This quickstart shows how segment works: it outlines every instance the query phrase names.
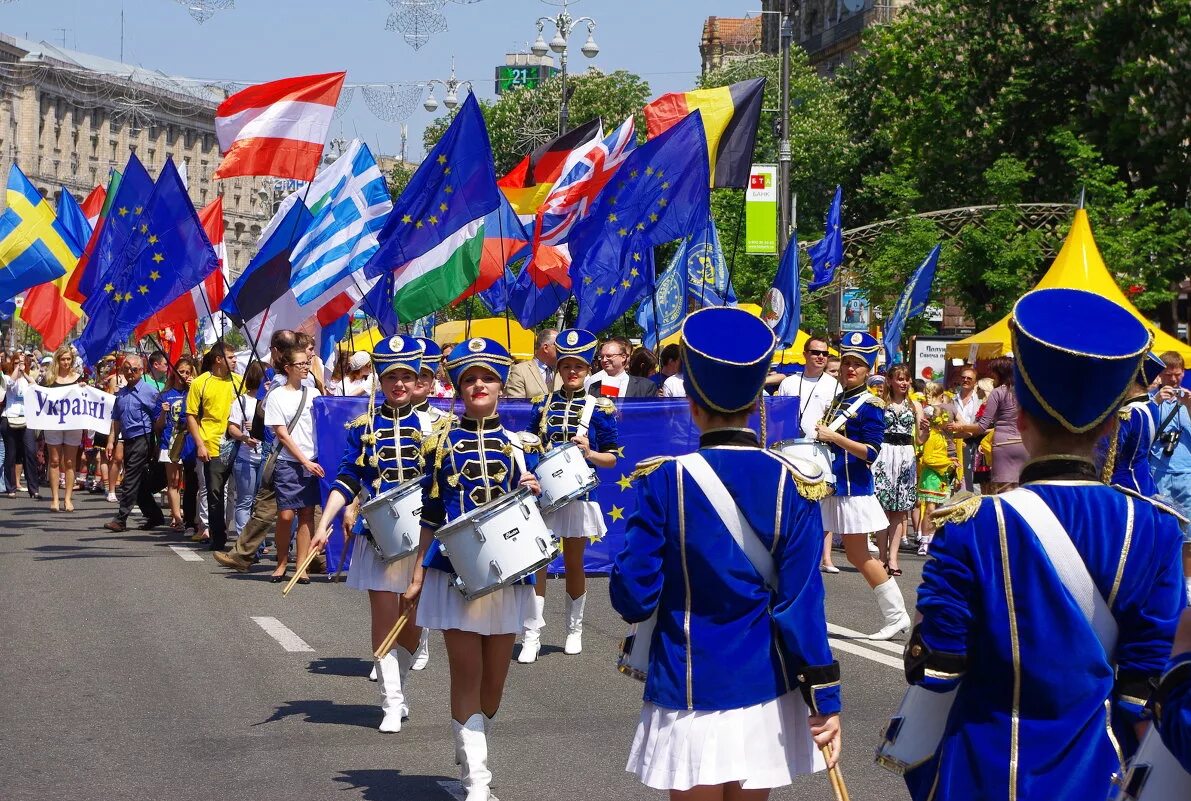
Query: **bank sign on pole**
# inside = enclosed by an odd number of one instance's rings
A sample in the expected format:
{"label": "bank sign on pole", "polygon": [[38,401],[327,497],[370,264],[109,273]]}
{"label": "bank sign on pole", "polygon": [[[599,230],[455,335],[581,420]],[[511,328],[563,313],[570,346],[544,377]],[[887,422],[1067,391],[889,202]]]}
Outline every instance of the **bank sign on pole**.
{"label": "bank sign on pole", "polygon": [[750,176],[749,185],[746,191],[745,220],[746,254],[773,255],[778,254],[777,219],[778,192],[777,187],[777,166],[766,164],[752,165]]}

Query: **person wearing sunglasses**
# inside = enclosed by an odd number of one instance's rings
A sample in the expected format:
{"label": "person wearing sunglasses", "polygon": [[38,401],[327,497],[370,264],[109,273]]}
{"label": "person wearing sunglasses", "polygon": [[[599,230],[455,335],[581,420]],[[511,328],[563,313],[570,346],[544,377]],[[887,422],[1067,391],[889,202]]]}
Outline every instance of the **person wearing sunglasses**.
{"label": "person wearing sunglasses", "polygon": [[605,341],[600,348],[597,358],[602,369],[588,377],[586,384],[587,391],[594,395],[613,398],[657,398],[657,386],[653,381],[630,374],[627,369],[632,352],[632,347],[628,340],[622,337],[612,337]]}

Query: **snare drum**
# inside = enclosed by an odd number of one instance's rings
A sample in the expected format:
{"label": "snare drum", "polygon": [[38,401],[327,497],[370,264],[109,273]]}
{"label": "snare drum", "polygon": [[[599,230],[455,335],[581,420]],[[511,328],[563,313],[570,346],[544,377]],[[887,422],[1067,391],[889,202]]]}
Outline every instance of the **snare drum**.
{"label": "snare drum", "polygon": [[1151,726],[1141,743],[1124,776],[1114,776],[1113,782],[1121,789],[1114,797],[1114,801],[1162,801],[1191,798],[1191,776],[1167,749],[1155,728]]}
{"label": "snare drum", "polygon": [[823,470],[825,482],[834,485],[836,480],[833,471],[833,465],[834,455],[830,446],[815,439],[805,438],[781,440],[771,447],[785,454],[811,462]]}
{"label": "snare drum", "polygon": [[404,483],[378,495],[361,505],[361,511],[367,523],[372,545],[381,559],[387,563],[405,558],[417,552],[419,546],[421,526],[422,490],[419,480],[415,479]]}
{"label": "snare drum", "polygon": [[535,473],[541,487],[542,493],[539,502],[543,512],[554,511],[570,501],[584,496],[599,484],[594,468],[584,458],[580,449],[573,443],[566,443],[549,450],[539,461]]}
{"label": "snare drum", "polygon": [[657,621],[657,611],[647,619],[641,623],[632,624],[621,643],[617,666],[618,672],[642,682],[646,680],[653,636]]}
{"label": "snare drum", "polygon": [[912,684],[908,689],[897,711],[888,724],[877,749],[875,761],[879,765],[899,775],[924,763],[934,756],[939,749],[957,690],[940,694]]}
{"label": "snare drum", "polygon": [[548,564],[556,556],[557,551],[534,498],[527,488],[522,488],[481,506],[443,526],[434,534],[442,546],[442,552],[450,559],[455,572],[452,582],[467,600],[473,600],[514,583]]}

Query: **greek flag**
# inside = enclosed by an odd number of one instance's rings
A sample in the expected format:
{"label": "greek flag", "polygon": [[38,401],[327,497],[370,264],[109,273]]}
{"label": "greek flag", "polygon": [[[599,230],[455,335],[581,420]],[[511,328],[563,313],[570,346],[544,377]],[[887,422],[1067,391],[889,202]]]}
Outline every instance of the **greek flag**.
{"label": "greek flag", "polygon": [[379,246],[378,236],[392,207],[390,196],[383,176],[368,147],[359,140],[354,140],[344,154],[315,180],[314,188],[326,191],[313,207],[314,222],[293,248],[291,258],[292,266],[291,285],[293,293],[301,306],[315,301],[334,285],[364,267]]}

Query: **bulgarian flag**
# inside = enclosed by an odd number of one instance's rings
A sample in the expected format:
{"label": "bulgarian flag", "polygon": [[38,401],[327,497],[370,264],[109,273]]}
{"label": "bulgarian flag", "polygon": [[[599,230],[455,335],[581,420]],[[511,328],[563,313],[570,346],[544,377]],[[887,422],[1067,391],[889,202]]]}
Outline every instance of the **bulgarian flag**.
{"label": "bulgarian flag", "polygon": [[483,250],[486,216],[500,207],[501,195],[496,183],[488,134],[475,96],[469,94],[449,128],[424,160],[393,207],[379,236],[380,246],[363,270],[369,279],[392,273],[392,304],[400,321],[411,322],[447,306],[477,280]]}
{"label": "bulgarian flag", "polygon": [[649,139],[653,139],[683,119],[697,108],[701,113],[708,150],[711,174],[711,187],[716,188],[747,188],[766,78],[757,78],[726,86],[663,95],[644,107]]}

